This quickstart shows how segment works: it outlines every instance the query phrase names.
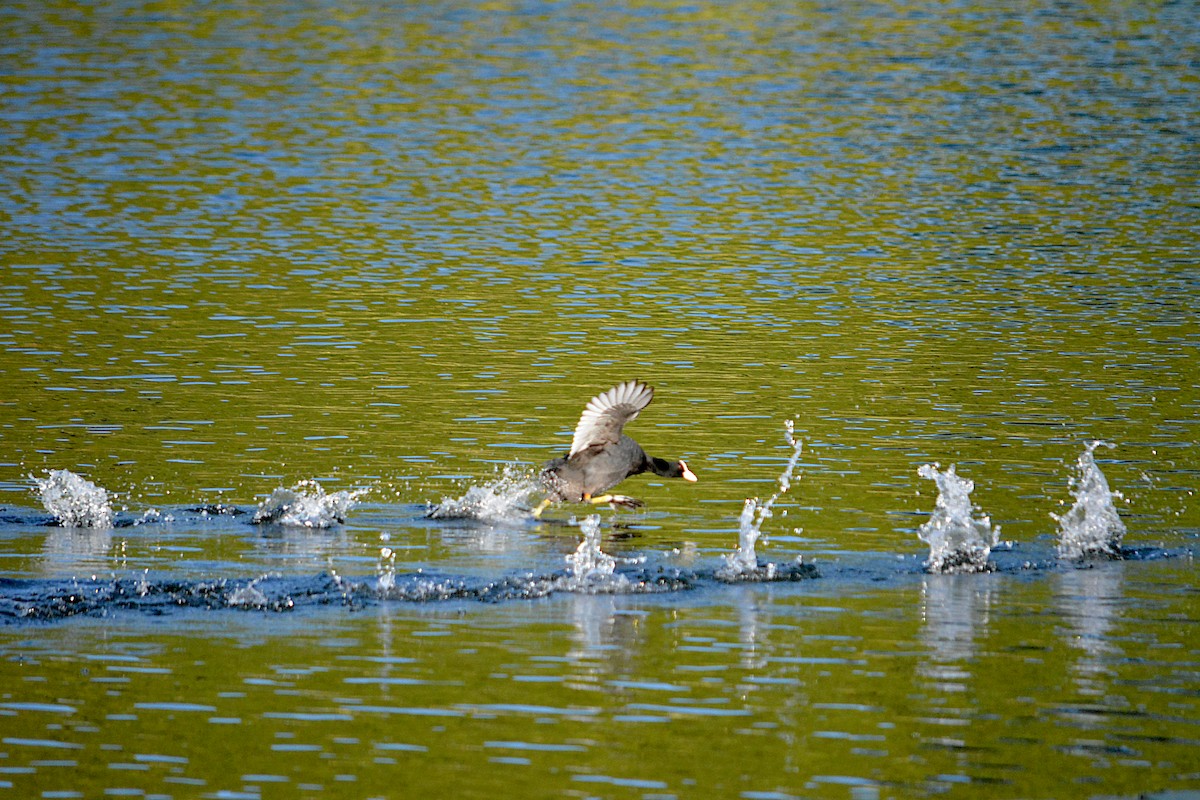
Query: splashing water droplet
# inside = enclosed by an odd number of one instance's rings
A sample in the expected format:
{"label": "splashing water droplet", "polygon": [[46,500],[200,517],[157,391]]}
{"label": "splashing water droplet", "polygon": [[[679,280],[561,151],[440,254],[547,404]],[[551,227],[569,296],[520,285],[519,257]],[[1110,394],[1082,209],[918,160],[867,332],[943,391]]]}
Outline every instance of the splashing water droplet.
{"label": "splashing water droplet", "polygon": [[917,536],[930,546],[930,555],[924,566],[931,572],[952,573],[970,573],[990,570],[989,557],[991,550],[999,541],[1000,527],[992,528],[989,517],[972,518],[974,507],[969,495],[974,489],[973,481],[957,476],[953,465],[943,472],[939,471],[936,464],[926,464],[918,469],[918,475],[936,481],[939,492],[931,518],[917,529]]}
{"label": "splashing water droplet", "polygon": [[427,519],[469,519],[485,521],[496,521],[528,516],[528,495],[538,488],[537,482],[524,468],[514,464],[504,465],[502,473],[497,479],[479,486],[471,485],[463,496],[456,498],[447,497],[427,511]]}
{"label": "splashing water droplet", "polygon": [[279,486],[268,498],[261,503],[252,520],[255,524],[274,524],[312,528],[326,528],[344,522],[348,513],[367,490],[343,490],[328,495],[316,480],[298,482],[291,490]]}
{"label": "splashing water droplet", "polygon": [[1112,500],[1124,497],[1118,492],[1110,490],[1106,477],[1095,462],[1094,451],[1099,446],[1114,448],[1114,444],[1101,441],[1094,441],[1088,444],[1076,463],[1077,474],[1070,477],[1069,486],[1075,501],[1072,507],[1062,515],[1050,514],[1060,524],[1058,554],[1063,559],[1082,559],[1090,557],[1118,557],[1126,528]]}
{"label": "splashing water droplet", "polygon": [[569,573],[558,582],[557,588],[565,591],[595,593],[612,593],[626,591],[630,588],[630,582],[625,576],[616,574],[617,559],[601,550],[600,515],[590,515],[580,521],[580,531],[583,538],[575,552],[565,557]]}
{"label": "splashing water droplet", "polygon": [[231,607],[241,607],[249,609],[260,609],[268,607],[269,599],[256,585],[260,579],[255,579],[243,587],[238,588],[229,593],[226,603]]}
{"label": "splashing water droplet", "polygon": [[45,479],[29,476],[37,485],[36,490],[46,510],[54,516],[63,527],[112,528],[114,514],[106,490],[68,470],[49,470]]}
{"label": "splashing water droplet", "polygon": [[[785,468],[778,479],[778,490],[764,502],[755,497],[746,500],[739,518],[739,543],[733,553],[724,555],[725,565],[716,571],[716,577],[722,580],[734,580],[744,576],[758,575],[760,569],[756,549],[763,523],[772,516],[772,507],[779,497],[789,490],[793,473],[800,457],[803,445],[794,436],[794,421],[785,420],[786,441],[794,449]],[[762,575],[768,580],[774,579],[776,564],[769,563],[762,568],[768,574]]]}
{"label": "splashing water droplet", "polygon": [[395,573],[395,552],[389,547],[385,546],[380,548],[380,558],[378,568],[378,590],[381,594],[385,595],[391,591],[396,586]]}

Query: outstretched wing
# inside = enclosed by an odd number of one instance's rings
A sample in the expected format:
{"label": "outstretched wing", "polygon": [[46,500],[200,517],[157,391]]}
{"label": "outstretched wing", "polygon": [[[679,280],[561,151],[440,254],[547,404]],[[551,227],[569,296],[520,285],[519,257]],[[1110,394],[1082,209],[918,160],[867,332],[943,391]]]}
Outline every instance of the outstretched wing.
{"label": "outstretched wing", "polygon": [[594,445],[615,444],[620,438],[624,425],[635,418],[653,399],[653,388],[639,381],[631,380],[620,384],[592,399],[583,412],[575,430],[568,458]]}

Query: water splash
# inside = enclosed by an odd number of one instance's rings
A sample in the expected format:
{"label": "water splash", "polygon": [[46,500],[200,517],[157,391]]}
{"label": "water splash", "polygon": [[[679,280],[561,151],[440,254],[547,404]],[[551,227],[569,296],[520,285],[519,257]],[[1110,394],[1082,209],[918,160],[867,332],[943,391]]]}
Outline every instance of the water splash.
{"label": "water splash", "polygon": [[367,490],[343,490],[328,495],[314,479],[299,482],[291,489],[280,487],[274,490],[270,496],[260,504],[252,519],[255,524],[273,524],[312,528],[326,528],[344,522],[348,513]]}
{"label": "water splash", "polygon": [[263,576],[260,578],[252,580],[246,585],[235,588],[228,593],[227,604],[231,607],[241,607],[251,609],[266,609],[271,602],[266,594],[258,588],[257,584],[268,576]]}
{"label": "water splash", "polygon": [[378,578],[377,585],[379,592],[384,596],[396,586],[395,573],[395,553],[389,546],[382,546],[380,550],[380,557],[377,569]]}
{"label": "water splash", "polygon": [[165,514],[156,508],[151,508],[144,511],[142,515],[137,519],[133,520],[132,525],[134,527],[145,524],[166,523],[171,523],[175,521],[175,516],[169,513]]}
{"label": "water splash", "polygon": [[498,521],[528,517],[528,495],[539,488],[536,481],[525,469],[513,464],[505,465],[500,476],[494,480],[480,486],[472,485],[463,496],[456,498],[445,498],[435,506],[429,508],[425,517],[432,519],[467,519],[485,521]]}
{"label": "water splash", "polygon": [[731,581],[748,578],[766,580],[776,580],[778,568],[774,562],[759,566],[756,545],[760,538],[763,522],[773,516],[772,507],[777,499],[789,490],[793,473],[802,451],[802,443],[794,438],[794,422],[788,419],[785,423],[787,443],[792,447],[793,451],[785,468],[778,480],[778,490],[764,502],[754,497],[745,501],[739,520],[739,543],[734,552],[723,556],[726,565],[716,571],[716,578]]}
{"label": "water splash", "polygon": [[941,573],[972,573],[990,570],[989,556],[992,548],[999,542],[1000,526],[992,527],[988,516],[973,518],[974,507],[969,495],[974,489],[973,481],[956,475],[954,464],[941,473],[935,464],[925,464],[918,469],[918,475],[935,481],[939,491],[934,510],[929,520],[918,527],[917,536],[930,545],[930,557],[925,563],[927,571]]}
{"label": "water splash", "polygon": [[150,593],[151,587],[148,568],[142,570],[143,571],[140,577],[135,584],[139,596],[145,597]]}
{"label": "water splash", "polygon": [[29,476],[36,484],[36,490],[46,510],[54,516],[62,527],[108,528],[113,526],[114,513],[106,490],[68,470],[49,470],[45,479]]}
{"label": "water splash", "polygon": [[1095,462],[1094,451],[1099,446],[1114,448],[1114,444],[1101,441],[1093,441],[1087,445],[1076,464],[1077,474],[1070,477],[1070,490],[1075,499],[1074,505],[1063,515],[1050,514],[1060,526],[1058,552],[1060,558],[1077,560],[1092,557],[1104,557],[1115,558],[1120,556],[1120,546],[1126,530],[1113,502],[1113,498],[1122,498],[1121,493],[1110,490],[1105,476]]}
{"label": "water splash", "polygon": [[590,515],[580,521],[580,531],[583,538],[575,552],[565,557],[568,569],[567,575],[560,580],[557,588],[566,591],[594,593],[612,593],[628,591],[631,583],[627,577],[616,573],[617,559],[601,550],[600,515]]}

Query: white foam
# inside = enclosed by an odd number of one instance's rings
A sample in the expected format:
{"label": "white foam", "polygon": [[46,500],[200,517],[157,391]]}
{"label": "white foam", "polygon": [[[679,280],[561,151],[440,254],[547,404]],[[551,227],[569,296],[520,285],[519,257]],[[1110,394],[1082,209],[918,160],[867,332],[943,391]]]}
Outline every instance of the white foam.
{"label": "white foam", "polygon": [[455,498],[444,497],[442,501],[428,510],[427,517],[433,519],[471,519],[485,521],[513,520],[528,517],[528,495],[538,488],[536,481],[524,468],[514,464],[505,465],[500,476],[492,481],[481,485],[471,485],[463,496]]}
{"label": "white foam", "polygon": [[999,542],[1000,526],[992,527],[988,516],[973,518],[975,509],[970,497],[975,485],[971,480],[957,476],[954,464],[943,472],[938,470],[936,464],[926,464],[918,469],[919,476],[936,481],[939,492],[934,509],[929,520],[918,527],[917,536],[930,545],[930,555],[925,564],[930,572],[970,573],[988,570],[991,549]]}
{"label": "white foam", "polygon": [[45,479],[29,476],[38,485],[36,490],[46,510],[54,516],[63,527],[107,528],[112,527],[114,515],[106,490],[68,470],[49,470]]}
{"label": "white foam", "polygon": [[251,582],[244,587],[239,588],[230,593],[227,599],[227,604],[232,607],[259,608],[265,608],[268,603],[268,597]]}
{"label": "white foam", "polygon": [[1079,559],[1096,556],[1111,557],[1119,555],[1121,542],[1127,530],[1117,511],[1113,499],[1122,497],[1121,493],[1110,490],[1106,477],[1094,461],[1094,450],[1100,446],[1114,448],[1113,443],[1094,441],[1088,444],[1076,463],[1077,474],[1070,477],[1069,486],[1075,501],[1072,507],[1062,515],[1050,514],[1059,524],[1058,555],[1064,559]]}
{"label": "white foam", "polygon": [[261,503],[253,518],[253,522],[312,528],[327,528],[344,522],[348,513],[367,490],[343,490],[328,495],[314,479],[298,483],[291,489],[281,487],[274,490],[270,496]]}

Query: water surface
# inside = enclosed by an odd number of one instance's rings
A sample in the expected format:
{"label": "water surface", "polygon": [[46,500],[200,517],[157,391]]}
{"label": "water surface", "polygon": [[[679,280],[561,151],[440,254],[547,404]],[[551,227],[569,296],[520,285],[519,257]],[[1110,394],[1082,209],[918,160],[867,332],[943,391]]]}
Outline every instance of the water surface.
{"label": "water surface", "polygon": [[[770,4],[748,0],[706,6],[682,3],[8,3],[0,11],[0,264],[0,653],[0,786],[19,796],[270,797],[421,794],[688,797],[1136,796],[1200,791],[1195,637],[1199,364],[1196,132],[1200,30],[1195,4]],[[514,587],[561,579],[581,537],[566,508],[549,518],[425,519],[429,506],[524,472],[563,450],[586,399],[630,377],[655,385],[657,398],[630,429],[651,453],[687,459],[699,484],[638,478],[621,487],[648,507],[602,516],[602,545],[622,574],[664,590],[637,594],[443,592],[415,602],[406,586]],[[918,534],[938,493],[916,470],[933,462],[975,482],[972,503],[1001,530],[990,573],[930,576]],[[1055,546],[1076,459],[1096,439],[1117,445],[1095,452],[1125,525],[1124,560],[1060,561]],[[758,554],[774,563],[815,565],[819,579],[726,585],[713,577],[737,543],[743,501],[772,494],[789,457],[785,419],[805,445],[792,485],[764,524]],[[114,527],[64,528],[39,503],[33,479],[66,468],[109,492]],[[360,497],[330,527],[250,523],[270,494],[306,481]]]}

